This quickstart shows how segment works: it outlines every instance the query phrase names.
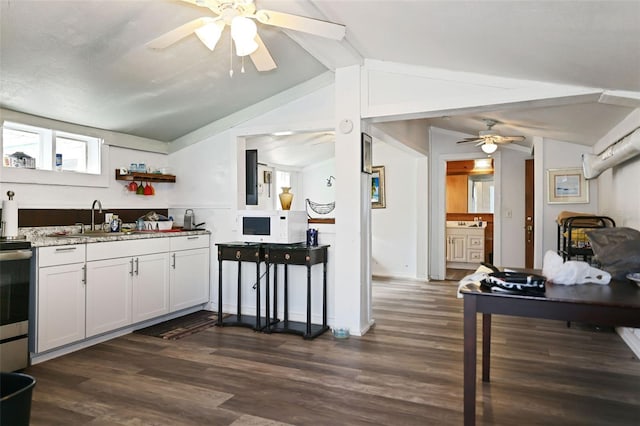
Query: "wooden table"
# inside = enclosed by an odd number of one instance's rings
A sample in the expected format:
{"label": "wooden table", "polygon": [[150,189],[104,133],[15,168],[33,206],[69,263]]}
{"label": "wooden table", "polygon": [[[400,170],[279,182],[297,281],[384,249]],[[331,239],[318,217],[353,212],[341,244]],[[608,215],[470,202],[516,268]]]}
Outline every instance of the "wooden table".
{"label": "wooden table", "polygon": [[464,299],[464,424],[468,426],[475,425],[476,399],[477,313],[482,313],[482,382],[489,382],[490,364],[491,314],[496,314],[568,321],[588,322],[592,324],[640,328],[640,289],[636,284],[629,281],[613,281],[608,285],[586,284],[572,286],[547,284],[544,296],[533,296],[492,292],[475,284],[469,284],[461,289]]}
{"label": "wooden table", "polygon": [[[320,335],[329,329],[327,322],[327,279],[328,245],[310,246],[303,244],[292,244],[288,245],[278,244],[265,244],[265,261],[267,265],[267,292],[269,291],[269,265],[274,265],[273,281],[274,297],[273,316],[270,315],[269,294],[267,293],[266,309],[267,315],[270,319],[266,332],[274,332],[289,333],[301,335],[305,339],[312,339]],[[306,285],[306,321],[302,322],[289,320],[289,303],[288,292],[289,288],[288,269],[292,265],[305,266],[307,274]],[[312,315],[311,299],[311,279],[312,265],[322,264],[322,324],[313,324],[311,319]],[[283,320],[279,321],[277,317],[277,293],[278,281],[277,277],[278,265],[283,265],[284,271],[284,295]]]}

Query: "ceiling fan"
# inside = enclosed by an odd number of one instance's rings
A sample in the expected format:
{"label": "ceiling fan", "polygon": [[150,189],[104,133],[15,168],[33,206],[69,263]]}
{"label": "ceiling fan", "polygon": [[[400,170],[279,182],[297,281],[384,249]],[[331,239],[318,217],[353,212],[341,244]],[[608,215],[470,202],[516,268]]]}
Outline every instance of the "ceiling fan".
{"label": "ceiling fan", "polygon": [[243,57],[249,55],[258,71],[268,71],[278,67],[257,32],[256,21],[263,24],[304,32],[315,35],[340,41],[345,35],[345,26],[334,23],[286,13],[268,10],[257,10],[253,0],[181,0],[200,7],[207,8],[214,13],[217,17],[203,17],[195,19],[180,26],[147,43],[152,49],[163,49],[194,33],[210,50],[214,50],[226,26],[230,28],[231,36],[235,45],[236,55]]}
{"label": "ceiling fan", "polygon": [[513,142],[519,142],[525,140],[525,136],[503,136],[495,130],[492,130],[493,126],[500,123],[496,120],[490,119],[483,119],[487,127],[487,130],[483,130],[479,132],[478,137],[466,138],[456,143],[476,143],[476,146],[481,146],[481,148],[485,153],[490,154],[496,151],[498,147],[497,144],[507,144]]}

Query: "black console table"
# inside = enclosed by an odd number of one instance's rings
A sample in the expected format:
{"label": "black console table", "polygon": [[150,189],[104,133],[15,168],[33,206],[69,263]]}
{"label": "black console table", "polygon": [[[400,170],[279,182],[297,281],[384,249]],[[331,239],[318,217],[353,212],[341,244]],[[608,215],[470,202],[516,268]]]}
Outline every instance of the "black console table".
{"label": "black console table", "polygon": [[[218,243],[219,278],[218,289],[218,326],[239,326],[250,327],[257,331],[291,333],[301,335],[306,339],[312,339],[328,330],[327,319],[327,261],[328,245],[308,246],[304,243],[296,244],[274,244],[234,242],[230,243]],[[289,321],[288,285],[288,265],[298,265],[307,267],[307,281],[306,322]],[[223,319],[222,308],[223,281],[222,274],[222,261],[236,261],[238,265],[237,288],[237,314]],[[242,262],[248,262],[255,263],[256,277],[256,315],[243,315],[241,306]],[[323,281],[322,324],[311,324],[311,273],[312,265],[323,264]],[[278,265],[284,265],[284,320],[280,321],[277,317],[277,283]],[[261,317],[260,263],[265,261],[266,267],[266,282],[265,315]],[[270,305],[270,268],[274,264],[273,275],[273,310]]]}
{"label": "black console table", "polygon": [[[270,281],[269,273],[270,265],[274,264],[274,298],[273,317],[270,310],[268,296],[266,310],[270,320],[265,332],[278,332],[302,335],[306,339],[313,339],[328,330],[327,319],[327,263],[328,245],[312,246],[301,244],[284,245],[280,244],[268,244],[264,245],[265,253],[265,260],[267,267],[267,283]],[[307,271],[306,292],[306,321],[302,322],[289,320],[288,292],[288,265],[306,266]],[[311,324],[311,275],[312,265],[323,264],[323,279],[322,324]],[[283,321],[278,321],[277,316],[277,281],[278,265],[284,265],[284,296]],[[269,288],[269,283],[267,285],[267,292]]]}
{"label": "black console table", "polygon": [[[258,243],[254,243],[234,242],[235,243],[222,243],[216,244],[218,247],[218,266],[219,270],[218,297],[218,319],[216,325],[221,326],[242,326],[252,328],[257,331],[262,330],[267,324],[268,310],[265,316],[261,316],[260,301],[260,264],[264,257],[264,248],[262,244]],[[237,307],[236,314],[223,319],[222,308],[222,265],[223,261],[236,261],[238,265],[237,282]],[[256,315],[243,315],[241,303],[242,295],[241,289],[242,279],[242,262],[250,262],[255,264],[256,282]],[[269,292],[267,287],[267,300],[269,296]]]}

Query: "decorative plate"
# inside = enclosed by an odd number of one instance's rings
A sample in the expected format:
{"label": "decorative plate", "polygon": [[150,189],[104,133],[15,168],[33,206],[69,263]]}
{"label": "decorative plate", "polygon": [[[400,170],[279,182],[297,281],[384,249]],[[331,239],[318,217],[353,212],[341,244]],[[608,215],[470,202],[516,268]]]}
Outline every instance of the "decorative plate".
{"label": "decorative plate", "polygon": [[640,273],[631,273],[626,275],[626,278],[632,281],[636,282],[636,283],[640,288]]}

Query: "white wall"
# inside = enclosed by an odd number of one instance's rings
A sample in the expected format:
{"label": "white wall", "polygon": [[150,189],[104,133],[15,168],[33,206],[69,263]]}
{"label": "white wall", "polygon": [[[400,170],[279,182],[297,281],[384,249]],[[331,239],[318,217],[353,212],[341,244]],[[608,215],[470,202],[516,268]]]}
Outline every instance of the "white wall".
{"label": "white wall", "polygon": [[[611,217],[615,220],[618,227],[624,226],[640,230],[640,198],[637,185],[640,180],[640,155],[616,167],[607,170],[597,178],[591,181],[593,185],[598,187],[600,203],[599,213]],[[640,108],[636,110],[598,142],[592,152],[598,154],[625,134],[640,126]],[[640,357],[640,329],[621,328],[617,331],[638,357]]]}
{"label": "white wall", "polygon": [[403,151],[381,141],[374,139],[373,150],[373,165],[385,167],[385,184],[386,208],[372,209],[372,274],[378,276],[400,277],[414,279],[418,277],[417,266],[417,227],[418,209],[417,188],[423,188],[423,197],[426,197],[426,182],[418,181],[418,174],[419,156]]}
{"label": "white wall", "polygon": [[[331,176],[336,176],[336,166],[334,158],[304,168],[302,172],[302,194],[303,198],[308,198],[312,201],[318,203],[327,203],[334,202],[336,197],[336,189],[339,183],[336,179],[331,179],[332,186],[327,186],[327,180]],[[313,217],[324,218],[335,218],[335,211],[325,215],[315,213],[307,208],[308,213]]]}
{"label": "white wall", "polygon": [[535,182],[542,185],[542,206],[535,208],[543,208],[542,223],[536,225],[537,230],[542,232],[542,243],[539,251],[540,259],[547,250],[557,251],[557,229],[556,218],[561,211],[569,211],[587,213],[598,213],[598,190],[597,185],[589,185],[589,203],[553,204],[548,204],[548,178],[547,173],[548,169],[582,168],[582,154],[591,152],[593,148],[572,143],[548,139],[544,139],[542,153],[535,152],[535,162],[540,161],[544,172],[544,182]]}

